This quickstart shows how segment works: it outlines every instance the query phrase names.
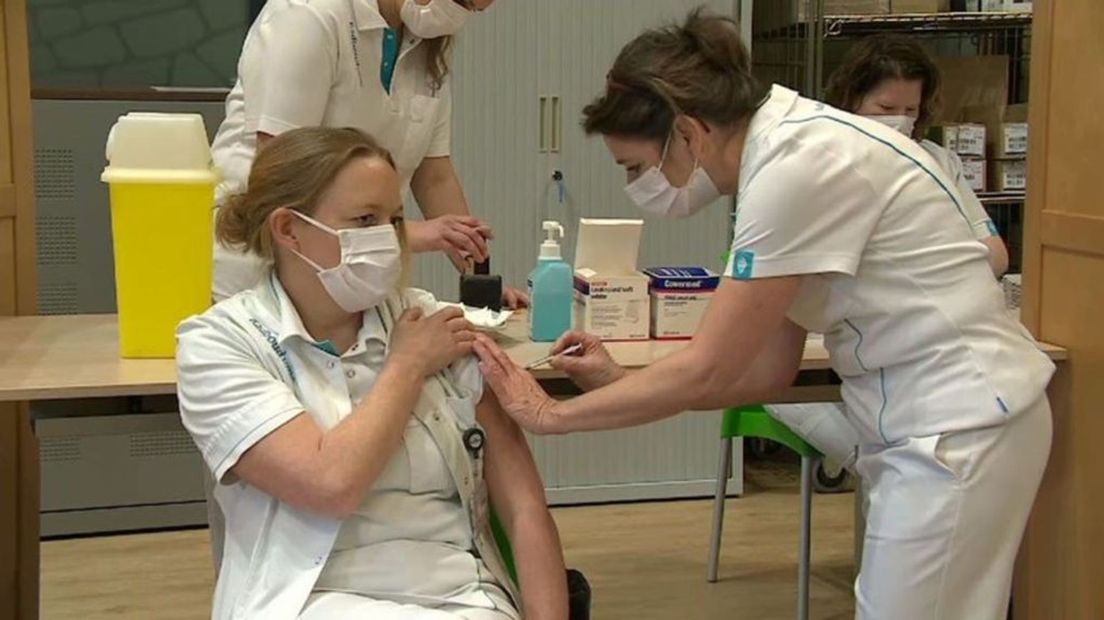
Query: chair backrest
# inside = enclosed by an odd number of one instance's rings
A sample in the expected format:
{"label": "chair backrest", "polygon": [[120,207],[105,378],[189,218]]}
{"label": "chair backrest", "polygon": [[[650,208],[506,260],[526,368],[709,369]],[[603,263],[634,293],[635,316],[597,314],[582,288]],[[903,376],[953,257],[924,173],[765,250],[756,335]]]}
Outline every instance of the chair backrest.
{"label": "chair backrest", "polygon": [[497,546],[501,554],[506,567],[512,580],[517,584],[518,582],[516,567],[511,545],[504,528],[501,523],[496,513],[492,510],[490,515],[491,527]]}
{"label": "chair backrest", "polygon": [[775,441],[782,444],[804,457],[818,458],[823,455],[811,445],[792,431],[789,427],[772,417],[762,406],[754,405],[725,410],[723,415],[721,433],[722,438],[741,437],[755,437]]}

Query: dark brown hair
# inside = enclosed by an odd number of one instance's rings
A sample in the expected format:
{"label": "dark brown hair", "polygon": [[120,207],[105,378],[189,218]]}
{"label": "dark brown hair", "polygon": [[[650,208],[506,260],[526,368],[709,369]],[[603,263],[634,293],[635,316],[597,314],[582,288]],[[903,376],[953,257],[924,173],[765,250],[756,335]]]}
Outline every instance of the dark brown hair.
{"label": "dark brown hair", "polygon": [[849,49],[841,65],[831,74],[825,98],[829,104],[844,110],[854,112],[861,106],[863,98],[885,80],[900,79],[910,81],[921,80],[921,101],[914,136],[922,136],[932,122],[939,104],[941,79],[938,69],[929,55],[918,43],[905,37],[893,35],[873,35],[859,41]]}
{"label": "dark brown hair", "polygon": [[676,114],[684,114],[721,126],[731,126],[748,119],[767,96],[768,88],[751,75],[749,55],[740,38],[737,23],[730,18],[708,14],[701,7],[691,12],[683,23],[646,31],[624,46],[608,74],[606,92],[583,109],[583,128],[587,134],[613,135],[662,141],[669,135]]}
{"label": "dark brown hair", "polygon": [[[273,244],[268,219],[272,212],[281,207],[293,208],[309,215],[313,214],[318,200],[346,164],[358,157],[379,157],[395,167],[391,155],[370,136],[358,129],[311,127],[292,130],[271,139],[259,148],[251,168],[247,191],[232,197],[218,209],[215,230],[216,239],[225,246],[242,248],[268,259],[273,259]],[[404,236],[399,226],[400,240]]]}

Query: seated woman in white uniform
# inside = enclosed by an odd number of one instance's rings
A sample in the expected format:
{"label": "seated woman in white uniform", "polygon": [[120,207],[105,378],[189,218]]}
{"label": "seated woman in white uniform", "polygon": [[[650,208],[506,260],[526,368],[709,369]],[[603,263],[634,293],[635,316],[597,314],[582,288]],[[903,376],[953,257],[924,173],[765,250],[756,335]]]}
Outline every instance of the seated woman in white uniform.
{"label": "seated woman in white uniform", "polygon": [[[356,129],[310,128],[290,131],[273,139],[255,158],[246,192],[229,200],[218,213],[217,236],[270,259],[270,272],[256,287],[233,296],[181,325],[178,334],[179,395],[183,420],[218,482],[214,495],[226,518],[225,545],[214,602],[213,618],[324,619],[330,618],[499,620],[567,617],[567,585],[558,535],[545,503],[543,488],[523,434],[500,410],[470,354],[474,334],[458,309],[441,309],[429,293],[401,288],[406,253],[401,216],[400,180],[388,152]],[[488,525],[492,505],[517,551],[518,592],[508,573]]]}

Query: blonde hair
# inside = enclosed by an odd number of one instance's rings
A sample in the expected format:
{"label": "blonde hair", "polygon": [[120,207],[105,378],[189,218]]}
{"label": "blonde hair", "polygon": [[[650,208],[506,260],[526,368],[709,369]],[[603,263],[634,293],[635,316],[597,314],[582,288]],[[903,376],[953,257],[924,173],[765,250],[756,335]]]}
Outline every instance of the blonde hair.
{"label": "blonde hair", "polygon": [[[247,191],[229,198],[218,210],[215,226],[215,237],[223,245],[243,249],[269,260],[274,260],[274,245],[268,221],[271,214],[283,206],[313,216],[317,202],[339,173],[349,162],[362,157],[383,159],[394,169],[394,162],[389,152],[367,134],[357,129],[313,127],[292,130],[271,139],[259,148],[251,168]],[[406,241],[403,225],[397,224],[396,229],[403,252],[404,274],[407,260]]]}

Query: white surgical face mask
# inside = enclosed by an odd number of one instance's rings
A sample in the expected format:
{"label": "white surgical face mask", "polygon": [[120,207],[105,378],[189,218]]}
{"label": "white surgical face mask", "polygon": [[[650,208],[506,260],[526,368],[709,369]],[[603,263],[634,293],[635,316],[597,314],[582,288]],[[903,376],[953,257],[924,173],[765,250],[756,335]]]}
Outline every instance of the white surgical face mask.
{"label": "white surgical face mask", "polygon": [[296,210],[291,211],[310,224],[338,238],[341,250],[341,261],[335,266],[327,270],[297,251],[291,250],[303,260],[316,269],[325,290],[341,308],[350,313],[360,312],[381,304],[396,289],[401,273],[401,252],[395,228],[391,224],[360,228],[335,230]]}
{"label": "white surgical face mask", "polygon": [[719,198],[721,193],[707,172],[694,161],[693,170],[686,185],[682,187],[674,187],[660,169],[666,159],[670,142],[670,136],[664,148],[660,164],[650,168],[639,177],[625,187],[625,191],[631,200],[642,210],[662,217],[675,218],[682,218],[690,216]]}
{"label": "white surgical face mask", "polygon": [[916,122],[916,118],[904,115],[866,115],[866,118],[876,121],[893,129],[911,138]]}
{"label": "white surgical face mask", "polygon": [[404,24],[415,36],[425,39],[429,39],[454,35],[460,31],[471,12],[453,0],[430,0],[429,4],[421,5],[414,0],[405,0],[400,11],[401,20]]}

